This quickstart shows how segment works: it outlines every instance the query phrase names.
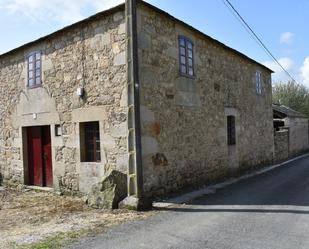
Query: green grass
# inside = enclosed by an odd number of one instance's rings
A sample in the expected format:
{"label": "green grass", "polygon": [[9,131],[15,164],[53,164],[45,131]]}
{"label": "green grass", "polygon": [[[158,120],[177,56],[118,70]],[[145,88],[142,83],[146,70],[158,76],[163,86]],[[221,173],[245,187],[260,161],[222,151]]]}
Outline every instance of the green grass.
{"label": "green grass", "polygon": [[13,246],[12,244],[13,248],[20,249],[60,249],[67,245],[68,245],[74,242],[80,237],[88,233],[84,230],[79,231],[65,232],[61,232],[47,238],[41,241],[29,244],[23,244],[19,245],[15,244]]}

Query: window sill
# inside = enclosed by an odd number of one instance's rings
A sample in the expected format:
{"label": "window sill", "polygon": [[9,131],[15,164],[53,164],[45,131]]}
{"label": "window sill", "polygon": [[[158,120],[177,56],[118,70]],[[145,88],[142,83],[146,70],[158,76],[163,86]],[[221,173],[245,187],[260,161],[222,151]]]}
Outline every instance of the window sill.
{"label": "window sill", "polygon": [[79,163],[82,164],[101,164],[102,162],[101,161],[95,162],[89,162],[83,161]]}
{"label": "window sill", "polygon": [[196,79],[196,77],[194,74],[193,76],[179,72],[179,76],[187,78],[194,80]]}
{"label": "window sill", "polygon": [[28,89],[34,89],[42,87],[42,84],[38,85],[32,86],[27,86]]}

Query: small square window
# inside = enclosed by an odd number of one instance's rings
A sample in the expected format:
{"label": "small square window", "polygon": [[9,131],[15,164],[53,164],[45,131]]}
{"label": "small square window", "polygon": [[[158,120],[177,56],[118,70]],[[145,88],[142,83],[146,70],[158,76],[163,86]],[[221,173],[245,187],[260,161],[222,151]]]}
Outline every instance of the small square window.
{"label": "small square window", "polygon": [[35,85],[40,85],[41,83],[41,78],[39,77],[37,77],[35,81]]}
{"label": "small square window", "polygon": [[181,56],[180,60],[181,58],[181,64],[184,65],[186,64],[186,57],[185,56]]}
{"label": "small square window", "polygon": [[32,63],[34,59],[34,56],[32,55],[30,55],[28,61],[29,59],[29,63]]}
{"label": "small square window", "polygon": [[187,73],[186,68],[186,66],[185,65],[181,65],[181,73],[186,74]]}
{"label": "small square window", "polygon": [[193,56],[193,51],[192,50],[188,50],[188,58],[191,58],[192,60]]}
{"label": "small square window", "polygon": [[191,69],[193,66],[193,60],[189,58],[188,61],[188,65]]}
{"label": "small square window", "polygon": [[28,86],[30,87],[34,85],[34,79],[29,79],[28,82]]}
{"label": "small square window", "polygon": [[180,46],[186,47],[185,46],[185,39],[184,38],[180,38],[179,41]]}
{"label": "small square window", "polygon": [[180,54],[181,56],[185,56],[186,55],[186,51],[184,47],[180,47]]}

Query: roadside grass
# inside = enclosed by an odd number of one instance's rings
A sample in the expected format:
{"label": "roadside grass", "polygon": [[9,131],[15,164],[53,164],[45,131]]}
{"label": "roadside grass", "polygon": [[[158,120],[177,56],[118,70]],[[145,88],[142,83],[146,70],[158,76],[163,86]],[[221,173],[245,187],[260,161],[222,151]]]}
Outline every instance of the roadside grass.
{"label": "roadside grass", "polygon": [[21,244],[11,243],[11,247],[15,249],[60,249],[73,243],[77,241],[77,239],[83,236],[87,235],[87,233],[84,229],[80,231],[62,232],[60,232],[54,235],[48,237],[41,241],[29,244]]}
{"label": "roadside grass", "polygon": [[20,191],[12,189],[6,189],[0,192],[0,249],[59,249],[67,246],[83,237],[94,236],[105,231],[111,227],[129,221],[143,219],[154,214],[156,211],[144,212],[138,212],[127,210],[104,210],[92,209],[87,206],[82,199],[68,196],[61,196],[51,193],[35,191]]}

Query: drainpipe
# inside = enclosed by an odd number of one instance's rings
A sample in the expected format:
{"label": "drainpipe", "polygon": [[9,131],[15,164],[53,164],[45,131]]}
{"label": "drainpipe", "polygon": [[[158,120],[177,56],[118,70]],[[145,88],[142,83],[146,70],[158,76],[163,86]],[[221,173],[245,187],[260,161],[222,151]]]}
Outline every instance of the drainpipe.
{"label": "drainpipe", "polygon": [[128,109],[128,132],[129,130],[128,139],[129,162],[128,169],[128,196],[132,198],[136,198],[136,209],[141,209],[144,201],[143,182],[142,159],[141,136],[140,107],[140,92],[139,75],[138,52],[137,22],[137,0],[126,0],[125,4],[126,18],[127,49],[127,71]]}

